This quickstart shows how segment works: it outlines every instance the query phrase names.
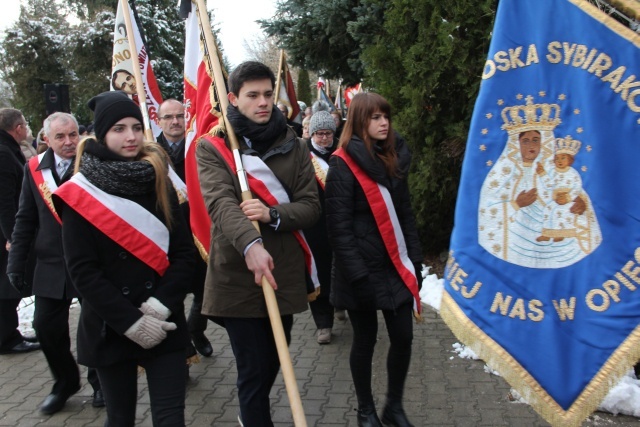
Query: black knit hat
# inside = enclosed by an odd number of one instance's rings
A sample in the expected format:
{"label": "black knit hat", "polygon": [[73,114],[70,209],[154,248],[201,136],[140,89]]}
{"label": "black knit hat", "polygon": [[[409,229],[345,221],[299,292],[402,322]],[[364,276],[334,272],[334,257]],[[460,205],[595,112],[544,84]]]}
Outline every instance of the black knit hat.
{"label": "black knit hat", "polygon": [[104,92],[90,99],[87,105],[94,113],[94,127],[96,136],[99,141],[104,141],[106,134],[112,126],[120,120],[127,117],[133,117],[143,123],[143,117],[140,109],[123,91],[112,91],[108,92]]}

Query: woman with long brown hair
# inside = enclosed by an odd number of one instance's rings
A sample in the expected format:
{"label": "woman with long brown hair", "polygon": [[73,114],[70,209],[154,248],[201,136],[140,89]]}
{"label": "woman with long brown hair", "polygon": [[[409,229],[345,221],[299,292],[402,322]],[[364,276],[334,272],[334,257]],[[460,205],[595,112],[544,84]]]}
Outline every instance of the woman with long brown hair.
{"label": "woman with long brown hair", "polygon": [[96,368],[105,398],[109,426],[134,426],[137,397],[137,380],[138,366],[145,368],[150,394],[153,426],[183,426],[186,388],[185,365],[185,349],[189,342],[183,303],[187,290],[185,284],[189,282],[195,254],[189,231],[180,211],[177,197],[168,177],[167,158],[160,146],[155,143],[144,142],[141,111],[123,92],[105,92],[91,99],[88,106],[94,111],[96,138],[85,138],[78,146],[74,176],[55,191],[54,196],[62,222],[64,257],[73,283],[83,300],[78,330],[77,348],[79,363]]}
{"label": "woman with long brown hair", "polygon": [[336,309],[347,309],[353,330],[353,339],[350,357],[350,366],[358,401],[357,426],[382,426],[377,415],[371,385],[372,363],[378,328],[377,311],[382,310],[391,343],[387,359],[388,387],[382,421],[387,425],[406,427],[411,425],[405,414],[402,404],[404,385],[410,362],[413,333],[413,313],[419,316],[420,308],[419,293],[422,257],[420,244],[410,203],[407,179],[410,163],[410,153],[403,139],[393,131],[391,124],[391,107],[383,97],[374,93],[363,93],[355,96],[351,102],[338,149],[330,161],[325,190],[328,232],[334,255],[331,301]]}

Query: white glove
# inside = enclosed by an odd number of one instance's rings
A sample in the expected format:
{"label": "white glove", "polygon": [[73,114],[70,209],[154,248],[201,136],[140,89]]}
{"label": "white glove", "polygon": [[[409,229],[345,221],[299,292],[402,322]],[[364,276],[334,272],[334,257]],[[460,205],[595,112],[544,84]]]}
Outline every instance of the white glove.
{"label": "white glove", "polygon": [[149,315],[159,320],[165,321],[171,314],[171,311],[157,299],[155,297],[151,297],[141,305],[140,309],[144,314]]}
{"label": "white glove", "polygon": [[177,329],[176,323],[161,321],[149,315],[145,314],[128,329],[125,332],[125,336],[145,349],[149,349],[157,345],[165,339],[168,331]]}

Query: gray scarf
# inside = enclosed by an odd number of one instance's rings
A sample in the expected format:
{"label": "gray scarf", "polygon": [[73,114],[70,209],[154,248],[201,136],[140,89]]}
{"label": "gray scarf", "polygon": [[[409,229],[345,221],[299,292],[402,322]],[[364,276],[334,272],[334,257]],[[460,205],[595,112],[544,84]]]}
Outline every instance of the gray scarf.
{"label": "gray scarf", "polygon": [[155,170],[149,162],[143,161],[129,161],[125,158],[114,153],[105,146],[94,140],[87,140],[85,148],[81,161],[80,171],[93,185],[110,194],[121,196],[132,196],[145,194],[153,192],[155,187]]}

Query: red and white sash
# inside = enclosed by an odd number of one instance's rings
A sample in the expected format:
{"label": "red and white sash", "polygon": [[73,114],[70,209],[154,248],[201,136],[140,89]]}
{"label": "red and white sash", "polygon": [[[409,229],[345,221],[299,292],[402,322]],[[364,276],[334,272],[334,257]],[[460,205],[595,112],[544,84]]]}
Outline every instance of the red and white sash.
{"label": "red and white sash", "polygon": [[344,160],[356,178],[364,192],[375,218],[378,229],[381,235],[387,251],[396,269],[403,281],[414,297],[414,311],[420,315],[421,306],[417,280],[413,264],[409,258],[403,233],[397,215],[391,196],[387,188],[379,184],[369,177],[344,150],[340,148],[333,154]]}
{"label": "red and white sash", "polygon": [[186,185],[178,175],[175,171],[172,166],[168,165],[168,176],[177,194],[178,198],[180,204],[188,202],[188,198],[187,187]]}
{"label": "red and white sash", "polygon": [[[289,197],[285,189],[272,171],[259,157],[246,155],[242,154],[242,163],[247,174],[250,190],[269,206],[290,203]],[[307,270],[315,287],[318,288],[320,284],[317,274],[316,264],[309,246],[302,231],[296,230],[292,232],[300,245],[304,253]],[[236,170],[235,160],[232,152],[226,145],[223,139],[216,137],[212,138],[204,136],[219,152],[233,171]]]}
{"label": "red and white sash", "polygon": [[52,213],[57,222],[61,224],[61,219],[56,211],[52,200],[51,195],[57,190],[58,186],[55,180],[51,169],[47,168],[42,170],[37,169],[46,152],[44,152],[36,156],[32,157],[29,161],[29,168],[37,188],[45,203]]}
{"label": "red and white sash", "polygon": [[103,233],[130,253],[156,271],[159,275],[163,275],[169,265],[168,255],[169,243],[169,231],[159,219],[140,205],[132,201],[106,193],[89,182],[81,173],[77,173],[66,183],[55,192],[62,200]]}
{"label": "red and white sash", "polygon": [[325,187],[326,177],[329,167],[328,163],[322,158],[315,153],[310,152],[312,164],[314,168],[316,179],[323,190]]}

